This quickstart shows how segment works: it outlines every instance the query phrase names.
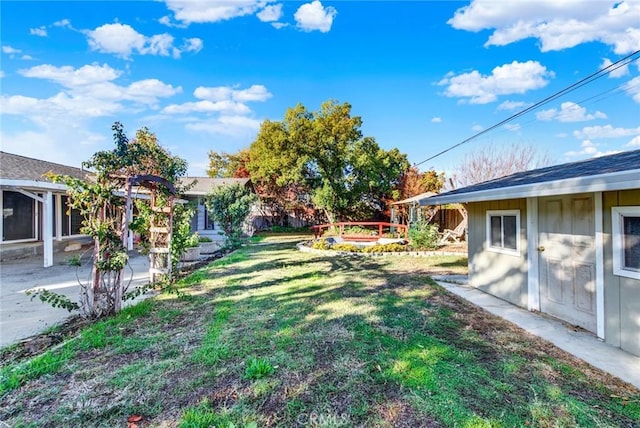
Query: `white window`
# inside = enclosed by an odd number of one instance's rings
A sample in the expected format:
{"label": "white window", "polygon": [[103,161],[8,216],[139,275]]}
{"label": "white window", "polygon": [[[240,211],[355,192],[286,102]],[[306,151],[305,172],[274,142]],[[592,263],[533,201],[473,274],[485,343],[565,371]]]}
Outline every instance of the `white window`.
{"label": "white window", "polygon": [[617,275],[636,279],[640,279],[640,206],[631,206],[627,207],[612,207],[612,214],[613,261],[613,266],[614,274]]}
{"label": "white window", "polygon": [[491,251],[515,255],[520,255],[520,210],[501,210],[499,211],[487,211],[487,238],[487,248]]}

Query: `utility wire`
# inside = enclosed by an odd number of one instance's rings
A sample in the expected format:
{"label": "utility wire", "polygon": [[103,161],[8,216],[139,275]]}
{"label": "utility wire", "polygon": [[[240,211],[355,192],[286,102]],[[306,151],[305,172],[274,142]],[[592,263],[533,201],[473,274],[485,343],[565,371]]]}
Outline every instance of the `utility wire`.
{"label": "utility wire", "polygon": [[514,120],[519,117],[553,101],[558,98],[571,92],[604,76],[636,60],[634,57],[640,54],[640,49],[636,51],[574,83],[555,93],[547,97],[495,124],[486,129],[481,131],[462,141],[422,161],[414,164],[414,166],[418,166],[438,157],[491,131],[501,126]]}

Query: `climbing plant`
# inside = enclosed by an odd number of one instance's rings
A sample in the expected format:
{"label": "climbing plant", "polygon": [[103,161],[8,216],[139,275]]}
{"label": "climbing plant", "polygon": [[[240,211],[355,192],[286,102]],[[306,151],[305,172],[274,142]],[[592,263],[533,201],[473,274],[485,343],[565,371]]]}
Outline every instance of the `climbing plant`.
{"label": "climbing plant", "polygon": [[[169,182],[174,183],[187,172],[187,162],[181,158],[172,155],[158,143],[156,136],[146,128],[138,130],[134,139],[128,140],[121,123],[116,122],[112,127],[116,147],[112,150],[96,152],[88,161],[83,162],[83,167],[93,171],[89,179],[85,180],[59,175],[51,175],[52,181],[66,183],[70,207],[79,210],[83,218],[81,232],[92,237],[94,242],[91,282],[80,285],[79,308],[82,316],[89,318],[98,318],[110,315],[119,311],[128,286],[124,277],[124,269],[128,262],[128,255],[123,237],[129,226],[124,208],[125,200],[121,194],[130,178],[141,175],[151,175],[163,178]],[[146,189],[161,201],[169,202],[169,190],[159,185],[152,185]],[[143,219],[133,224],[133,229],[143,234],[149,223]],[[51,301],[53,297],[42,294],[39,298]],[[149,210],[140,209],[141,213],[151,214]]]}

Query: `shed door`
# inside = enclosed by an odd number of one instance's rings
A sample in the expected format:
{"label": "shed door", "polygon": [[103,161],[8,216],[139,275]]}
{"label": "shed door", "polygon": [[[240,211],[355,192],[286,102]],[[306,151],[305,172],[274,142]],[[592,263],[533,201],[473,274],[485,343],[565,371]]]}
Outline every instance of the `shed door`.
{"label": "shed door", "polygon": [[541,198],[539,202],[539,209],[540,299],[541,311],[549,314],[590,331],[596,332],[595,262],[595,242],[594,203],[592,195],[577,196],[571,195],[555,197]]}

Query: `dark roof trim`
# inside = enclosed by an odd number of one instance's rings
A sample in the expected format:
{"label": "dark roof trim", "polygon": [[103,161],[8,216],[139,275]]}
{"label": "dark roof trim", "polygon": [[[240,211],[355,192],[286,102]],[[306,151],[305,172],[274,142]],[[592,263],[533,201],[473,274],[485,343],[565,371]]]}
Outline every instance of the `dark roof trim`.
{"label": "dark roof trim", "polygon": [[558,165],[519,173],[459,189],[421,200],[420,205],[434,205],[450,203],[460,203],[510,199],[565,194],[614,190],[636,189],[640,188],[640,150],[635,150],[572,163]]}

